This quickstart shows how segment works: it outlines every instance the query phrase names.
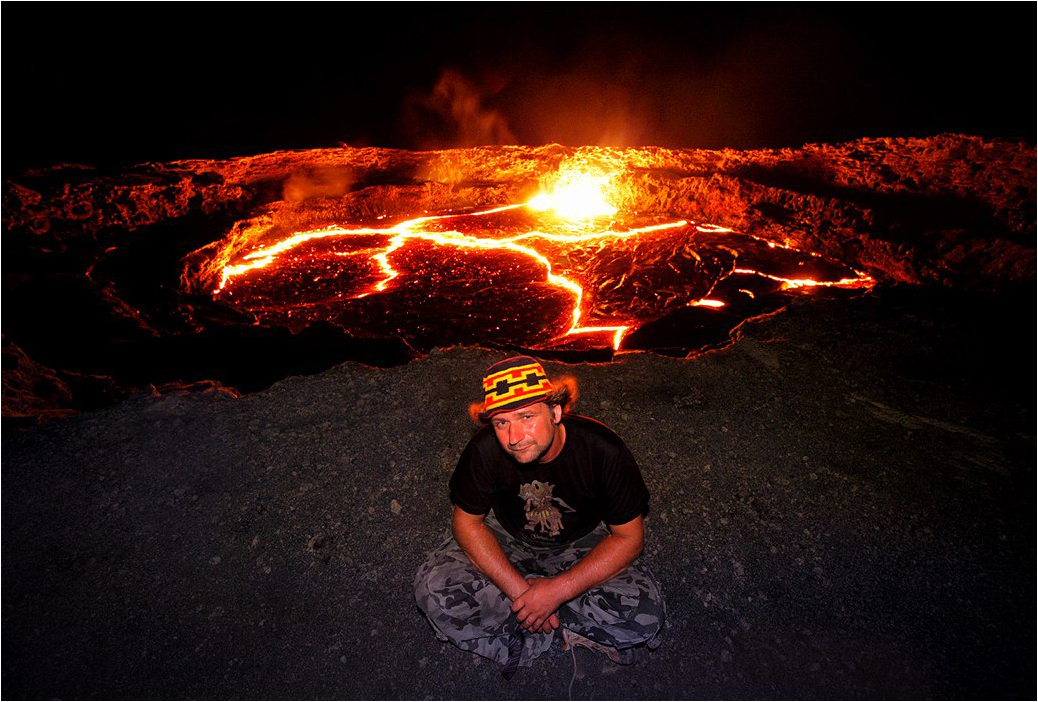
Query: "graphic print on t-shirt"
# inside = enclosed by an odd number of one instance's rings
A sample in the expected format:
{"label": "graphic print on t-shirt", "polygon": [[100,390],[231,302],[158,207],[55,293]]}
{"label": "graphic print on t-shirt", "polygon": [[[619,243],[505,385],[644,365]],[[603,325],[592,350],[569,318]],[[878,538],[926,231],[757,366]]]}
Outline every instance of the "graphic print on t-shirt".
{"label": "graphic print on t-shirt", "polygon": [[546,533],[553,537],[559,535],[563,527],[561,510],[552,503],[556,502],[569,512],[576,512],[560,498],[553,497],[554,486],[550,483],[545,483],[535,480],[530,483],[521,485],[519,489],[519,497],[525,500],[525,513],[527,520],[526,529],[536,532],[539,527],[542,534]]}

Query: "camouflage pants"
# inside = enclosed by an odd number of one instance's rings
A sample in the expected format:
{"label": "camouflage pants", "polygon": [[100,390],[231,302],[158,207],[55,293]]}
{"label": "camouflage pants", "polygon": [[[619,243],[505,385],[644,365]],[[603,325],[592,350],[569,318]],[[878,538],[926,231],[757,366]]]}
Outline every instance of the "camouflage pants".
{"label": "camouflage pants", "polygon": [[[517,664],[526,665],[549,648],[558,630],[548,634],[520,631],[506,595],[474,566],[454,539],[450,539],[430,553],[418,570],[415,581],[416,601],[440,639],[504,665],[509,662],[511,643],[513,665],[520,640],[522,648]],[[616,648],[623,662],[631,662],[636,648],[654,649],[660,645],[665,606],[661,591],[647,568],[637,560],[621,574],[564,604],[558,612],[562,626],[595,642]],[[512,563],[525,577],[552,576],[569,569],[589,552],[608,532],[603,524],[590,534],[558,551],[531,547],[507,534],[491,513],[485,521]]]}

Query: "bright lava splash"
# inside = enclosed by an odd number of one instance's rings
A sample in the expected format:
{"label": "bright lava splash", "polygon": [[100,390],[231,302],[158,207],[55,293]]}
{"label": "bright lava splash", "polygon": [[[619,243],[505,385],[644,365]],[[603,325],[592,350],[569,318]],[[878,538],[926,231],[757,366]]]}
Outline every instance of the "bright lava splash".
{"label": "bright lava splash", "polygon": [[[694,347],[701,342],[681,337],[713,324],[707,316],[733,307],[725,323],[730,328],[745,318],[781,307],[781,293],[827,288],[859,290],[872,287],[874,280],[839,263],[726,228],[684,219],[667,221],[619,211],[609,198],[613,175],[562,168],[539,194],[526,202],[475,211],[421,216],[383,227],[332,226],[294,233],[234,258],[221,268],[214,299],[255,317],[258,323],[300,329],[316,321],[331,322],[358,336],[399,336],[418,349],[461,343],[493,343],[539,349]],[[656,326],[655,341],[638,340],[636,331]]]}

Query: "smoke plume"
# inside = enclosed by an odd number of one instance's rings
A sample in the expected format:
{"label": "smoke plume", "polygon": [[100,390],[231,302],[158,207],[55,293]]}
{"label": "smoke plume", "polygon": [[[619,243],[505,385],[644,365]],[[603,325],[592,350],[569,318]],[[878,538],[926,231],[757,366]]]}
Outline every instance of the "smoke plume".
{"label": "smoke plume", "polygon": [[486,100],[496,91],[486,87],[481,87],[454,69],[444,69],[432,90],[427,93],[414,95],[405,101],[401,122],[403,130],[417,149],[434,149],[518,143],[505,118],[495,109],[486,105]]}

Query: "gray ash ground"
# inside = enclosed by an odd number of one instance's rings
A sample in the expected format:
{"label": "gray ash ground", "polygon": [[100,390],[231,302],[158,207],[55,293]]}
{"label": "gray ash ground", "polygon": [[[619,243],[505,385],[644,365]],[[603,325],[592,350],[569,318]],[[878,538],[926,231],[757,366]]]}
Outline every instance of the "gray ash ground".
{"label": "gray ash ground", "polygon": [[[573,698],[1030,698],[1035,691],[1035,350],[1033,284],[1022,299],[921,289],[883,289],[854,300],[794,304],[784,313],[745,324],[733,345],[689,360],[633,352],[607,364],[547,365],[551,374],[575,374],[582,390],[577,410],[609,424],[628,440],[653,495],[647,552],[668,599],[668,620],[663,648],[631,666],[618,668],[600,655],[579,649]],[[501,352],[453,347],[387,370],[348,363],[310,377],[290,377],[259,393],[219,402],[189,395],[147,396],[3,438],[3,696],[10,698],[197,698],[562,699],[567,695],[573,662],[558,646],[506,683],[496,666],[436,641],[411,599],[412,577],[424,553],[448,534],[447,478],[473,427],[465,412],[483,370]]]}

